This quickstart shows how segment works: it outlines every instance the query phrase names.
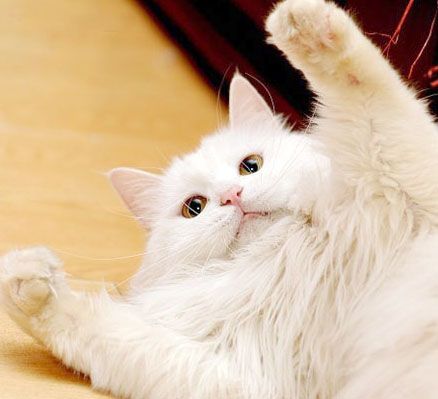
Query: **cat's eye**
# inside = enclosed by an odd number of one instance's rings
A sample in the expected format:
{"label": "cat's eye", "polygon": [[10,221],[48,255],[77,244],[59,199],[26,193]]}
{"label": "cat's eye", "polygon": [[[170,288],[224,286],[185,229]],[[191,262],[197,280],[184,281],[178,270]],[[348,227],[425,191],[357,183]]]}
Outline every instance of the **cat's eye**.
{"label": "cat's eye", "polygon": [[202,196],[198,195],[189,198],[185,201],[182,207],[181,213],[183,217],[188,218],[193,218],[199,215],[204,209],[207,203],[207,198],[206,198]]}
{"label": "cat's eye", "polygon": [[252,174],[258,172],[261,168],[263,164],[263,159],[260,155],[256,154],[253,154],[246,157],[246,158],[242,160],[239,166],[239,171],[240,175],[247,175]]}

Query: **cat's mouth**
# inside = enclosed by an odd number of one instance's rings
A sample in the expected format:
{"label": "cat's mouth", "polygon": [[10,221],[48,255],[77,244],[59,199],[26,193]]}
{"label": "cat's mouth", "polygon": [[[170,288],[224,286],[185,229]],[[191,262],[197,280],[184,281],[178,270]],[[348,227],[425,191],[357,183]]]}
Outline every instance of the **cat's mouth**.
{"label": "cat's mouth", "polygon": [[270,214],[267,212],[243,212],[243,214],[242,219],[245,220],[251,219],[257,217],[267,216]]}

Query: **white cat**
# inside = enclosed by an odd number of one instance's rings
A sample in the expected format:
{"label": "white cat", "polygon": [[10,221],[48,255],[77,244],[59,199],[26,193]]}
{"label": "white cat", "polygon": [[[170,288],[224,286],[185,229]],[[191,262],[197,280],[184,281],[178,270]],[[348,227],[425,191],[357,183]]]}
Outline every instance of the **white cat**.
{"label": "white cat", "polygon": [[231,126],[204,142],[197,152],[175,163],[163,178],[121,168],[111,173],[112,182],[139,219],[152,226],[153,235],[149,248],[151,259],[167,270],[158,277],[143,269],[135,280],[132,295],[118,302],[104,294],[93,296],[71,292],[66,285],[59,260],[46,249],[36,248],[12,252],[1,258],[2,300],[12,318],[69,366],[90,376],[93,386],[124,398],[238,399],[349,399],[436,398],[438,383],[438,131],[424,104],[419,101],[343,10],[324,0],[287,0],[279,4],[266,22],[272,41],[305,75],[318,97],[317,116],[311,129],[312,137],[289,135],[242,76],[234,78],[231,96]]}

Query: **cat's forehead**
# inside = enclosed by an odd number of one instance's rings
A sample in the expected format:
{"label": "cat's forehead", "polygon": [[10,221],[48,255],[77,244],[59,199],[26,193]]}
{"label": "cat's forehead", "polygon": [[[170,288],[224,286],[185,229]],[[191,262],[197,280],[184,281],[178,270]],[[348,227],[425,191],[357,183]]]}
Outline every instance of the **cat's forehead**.
{"label": "cat's forehead", "polygon": [[216,134],[210,136],[203,140],[197,150],[191,153],[177,159],[171,165],[166,174],[169,179],[188,180],[206,180],[211,181],[223,177],[232,172],[236,173],[238,165],[247,156],[254,153],[263,153],[278,145],[280,133],[275,134],[271,131],[255,131],[257,128],[252,129],[232,130],[228,128],[220,131]]}
{"label": "cat's forehead", "polygon": [[212,183],[230,172],[240,160],[242,154],[246,153],[246,145],[239,143],[231,143],[222,136],[218,136],[216,139],[203,142],[197,150],[175,160],[166,173],[166,178],[171,181],[176,186],[190,182],[200,184]]}
{"label": "cat's forehead", "polygon": [[196,194],[211,195],[220,190],[222,186],[226,186],[228,182],[235,180],[238,173],[238,167],[242,158],[247,152],[251,152],[250,148],[254,148],[254,143],[250,146],[235,135],[227,131],[223,131],[202,141],[201,145],[193,152],[182,157],[175,159],[170,166],[165,174],[163,181],[165,189],[165,197],[171,201],[177,198]]}

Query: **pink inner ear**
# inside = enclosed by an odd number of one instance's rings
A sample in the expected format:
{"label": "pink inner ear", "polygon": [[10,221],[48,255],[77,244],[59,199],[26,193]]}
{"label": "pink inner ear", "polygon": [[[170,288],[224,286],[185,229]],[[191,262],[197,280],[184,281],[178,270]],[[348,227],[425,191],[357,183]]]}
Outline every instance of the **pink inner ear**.
{"label": "pink inner ear", "polygon": [[121,167],[122,168],[115,168],[108,173],[109,178],[113,186],[129,209],[144,227],[149,227],[148,219],[150,203],[154,201],[161,180],[159,176],[154,174],[142,171],[137,169]]}
{"label": "pink inner ear", "polygon": [[268,105],[263,98],[251,84],[248,80],[238,73],[236,73],[233,78],[230,85],[229,106],[230,122],[231,126],[237,126],[248,122],[255,119],[264,119],[268,120],[273,118],[273,113]]}

